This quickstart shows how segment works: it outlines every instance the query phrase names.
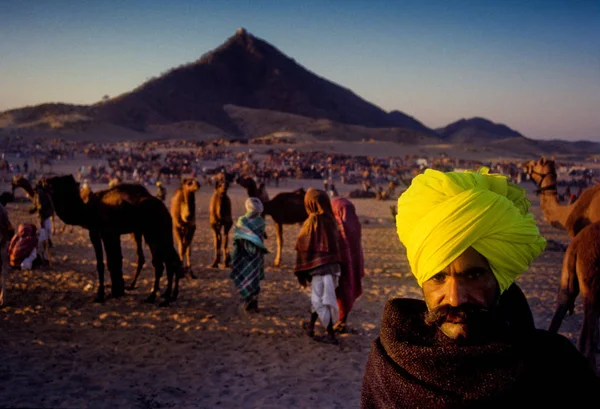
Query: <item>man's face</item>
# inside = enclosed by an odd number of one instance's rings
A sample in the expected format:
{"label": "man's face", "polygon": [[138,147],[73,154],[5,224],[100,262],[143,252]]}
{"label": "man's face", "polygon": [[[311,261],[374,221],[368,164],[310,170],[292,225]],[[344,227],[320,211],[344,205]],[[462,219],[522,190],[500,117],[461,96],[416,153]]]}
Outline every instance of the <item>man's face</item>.
{"label": "man's face", "polygon": [[495,308],[499,295],[498,285],[487,260],[479,253],[470,247],[444,269],[430,279],[423,283],[423,295],[429,311],[427,319],[429,323],[436,323],[447,337],[460,342],[468,342],[485,336],[485,321],[491,318],[489,312]]}

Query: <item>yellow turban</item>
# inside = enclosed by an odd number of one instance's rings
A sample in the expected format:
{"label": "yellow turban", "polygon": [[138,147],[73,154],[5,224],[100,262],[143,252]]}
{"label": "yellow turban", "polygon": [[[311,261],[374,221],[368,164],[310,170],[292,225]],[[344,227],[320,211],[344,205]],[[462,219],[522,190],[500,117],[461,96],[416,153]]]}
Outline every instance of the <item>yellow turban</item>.
{"label": "yellow turban", "polygon": [[531,263],[545,248],[546,241],[540,234],[532,214],[528,213],[530,203],[526,196],[525,190],[507,181],[505,175],[491,174],[486,166],[475,172],[442,172],[430,169],[415,177],[410,186],[398,199],[398,210],[396,218],[397,231],[401,242],[406,247],[408,260],[412,271],[420,285],[444,269],[470,246],[487,259],[498,282],[501,292],[507,289],[521,273],[525,272]]}

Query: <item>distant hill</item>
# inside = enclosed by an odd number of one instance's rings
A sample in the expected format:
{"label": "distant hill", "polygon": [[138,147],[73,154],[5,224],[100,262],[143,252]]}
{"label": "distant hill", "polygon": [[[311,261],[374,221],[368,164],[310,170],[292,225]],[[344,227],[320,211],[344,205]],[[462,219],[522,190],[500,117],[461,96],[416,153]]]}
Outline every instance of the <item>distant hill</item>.
{"label": "distant hill", "polygon": [[153,125],[163,125],[187,121],[202,122],[221,129],[234,135],[242,135],[243,131],[223,107],[227,105],[292,114],[314,119],[330,120],[338,123],[375,128],[399,127],[435,135],[433,131],[401,112],[389,113],[366,101],[350,91],[309,71],[268,43],[240,29],[237,33],[216,49],[204,55],[197,61],[174,69],[161,76],[146,83],[131,92],[92,106],[93,116],[99,119],[142,131]]}
{"label": "distant hill", "polygon": [[437,132],[444,141],[456,143],[465,143],[483,141],[488,142],[498,140],[518,137],[519,138],[525,138],[520,133],[502,124],[497,124],[487,119],[478,117],[467,119],[461,119],[442,128],[436,129]]}
{"label": "distant hill", "polygon": [[[402,138],[401,142],[416,143],[420,140],[438,138],[435,132],[415,119],[399,111],[387,112],[357,95],[350,90],[312,73],[270,44],[250,34],[245,29],[240,29],[219,47],[207,53],[196,61],[173,69],[129,92],[87,107],[64,104],[48,104],[0,113],[0,126],[24,129],[28,127],[69,133],[82,131],[93,122],[105,123],[133,131],[168,137],[174,135],[247,136],[239,116],[231,117],[226,105],[246,108],[244,119],[253,123],[253,134],[267,134],[273,130],[273,125],[248,118],[254,112],[264,118],[264,111],[293,115],[311,120],[329,121],[333,124],[361,127],[363,136],[373,130],[374,137],[383,133],[390,137]],[[62,120],[52,121],[50,111],[60,116]],[[281,131],[287,131],[286,121],[280,121]],[[62,111],[68,111],[72,117],[66,120]]]}

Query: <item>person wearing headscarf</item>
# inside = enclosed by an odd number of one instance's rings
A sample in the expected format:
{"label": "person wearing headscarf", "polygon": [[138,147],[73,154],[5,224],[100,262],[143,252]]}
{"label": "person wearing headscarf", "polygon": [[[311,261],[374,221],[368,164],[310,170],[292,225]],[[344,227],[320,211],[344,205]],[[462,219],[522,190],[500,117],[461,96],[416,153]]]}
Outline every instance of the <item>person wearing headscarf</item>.
{"label": "person wearing headscarf", "polygon": [[304,287],[311,283],[311,315],[310,320],[306,325],[307,334],[313,338],[317,318],[327,331],[327,335],[322,341],[330,343],[337,343],[333,327],[339,318],[339,311],[335,292],[341,272],[339,243],[340,238],[336,220],[334,216],[329,198],[325,191],[309,188],[306,192],[304,200],[305,207],[308,217],[305,221],[298,236],[295,248],[297,253],[296,263],[294,271],[300,284]]}
{"label": "person wearing headscarf", "polygon": [[265,220],[261,215],[263,211],[263,203],[257,198],[248,198],[245,203],[246,213],[238,219],[233,228],[233,241],[232,268],[230,277],[243,300],[245,311],[252,312],[259,312],[258,301],[260,290],[260,281],[264,279],[264,254],[268,252],[263,241],[265,233]]}
{"label": "person wearing headscarf", "polygon": [[8,247],[9,263],[12,268],[27,270],[32,269],[34,260],[37,258],[37,248],[38,244],[37,229],[35,225],[30,223],[23,223],[18,226],[16,234],[12,238]]}
{"label": "person wearing headscarf", "polygon": [[340,242],[341,274],[336,292],[337,299],[339,310],[339,320],[334,326],[334,330],[340,332],[345,332],[348,315],[352,308],[355,301],[362,293],[362,280],[364,276],[364,259],[363,254],[361,225],[354,205],[349,199],[337,197],[331,201],[333,213],[336,219],[341,238]]}
{"label": "person wearing headscarf", "polygon": [[378,338],[373,342],[363,377],[360,408],[489,408],[566,406],[583,407],[586,400],[595,401],[599,383],[593,369],[570,341],[563,336],[535,328],[529,304],[515,281],[545,249],[546,240],[541,236],[530,209],[525,190],[508,182],[505,176],[489,173],[489,168],[483,167],[477,171],[444,172],[428,169],[414,178],[410,186],[398,199],[397,230],[412,272],[423,293],[423,300],[404,298],[391,299],[385,305]]}

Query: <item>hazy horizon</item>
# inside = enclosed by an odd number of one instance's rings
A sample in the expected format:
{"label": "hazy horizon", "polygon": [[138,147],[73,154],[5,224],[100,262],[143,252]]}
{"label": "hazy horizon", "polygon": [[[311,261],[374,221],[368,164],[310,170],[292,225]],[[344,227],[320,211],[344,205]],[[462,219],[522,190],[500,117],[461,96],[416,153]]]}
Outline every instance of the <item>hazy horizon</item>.
{"label": "hazy horizon", "polygon": [[600,140],[600,1],[506,1],[496,4],[471,0],[382,2],[346,1],[338,5],[311,1],[294,4],[267,1],[222,3],[182,1],[169,2],[112,0],[93,5],[64,0],[30,3],[7,0],[0,15],[0,111],[47,103],[91,104],[100,101],[105,94],[113,97],[132,90],[149,79],[180,65],[192,62],[221,44],[240,27],[268,42],[312,72],[346,88],[386,111],[399,110],[434,129],[463,118],[480,117],[504,124],[532,139]]}

